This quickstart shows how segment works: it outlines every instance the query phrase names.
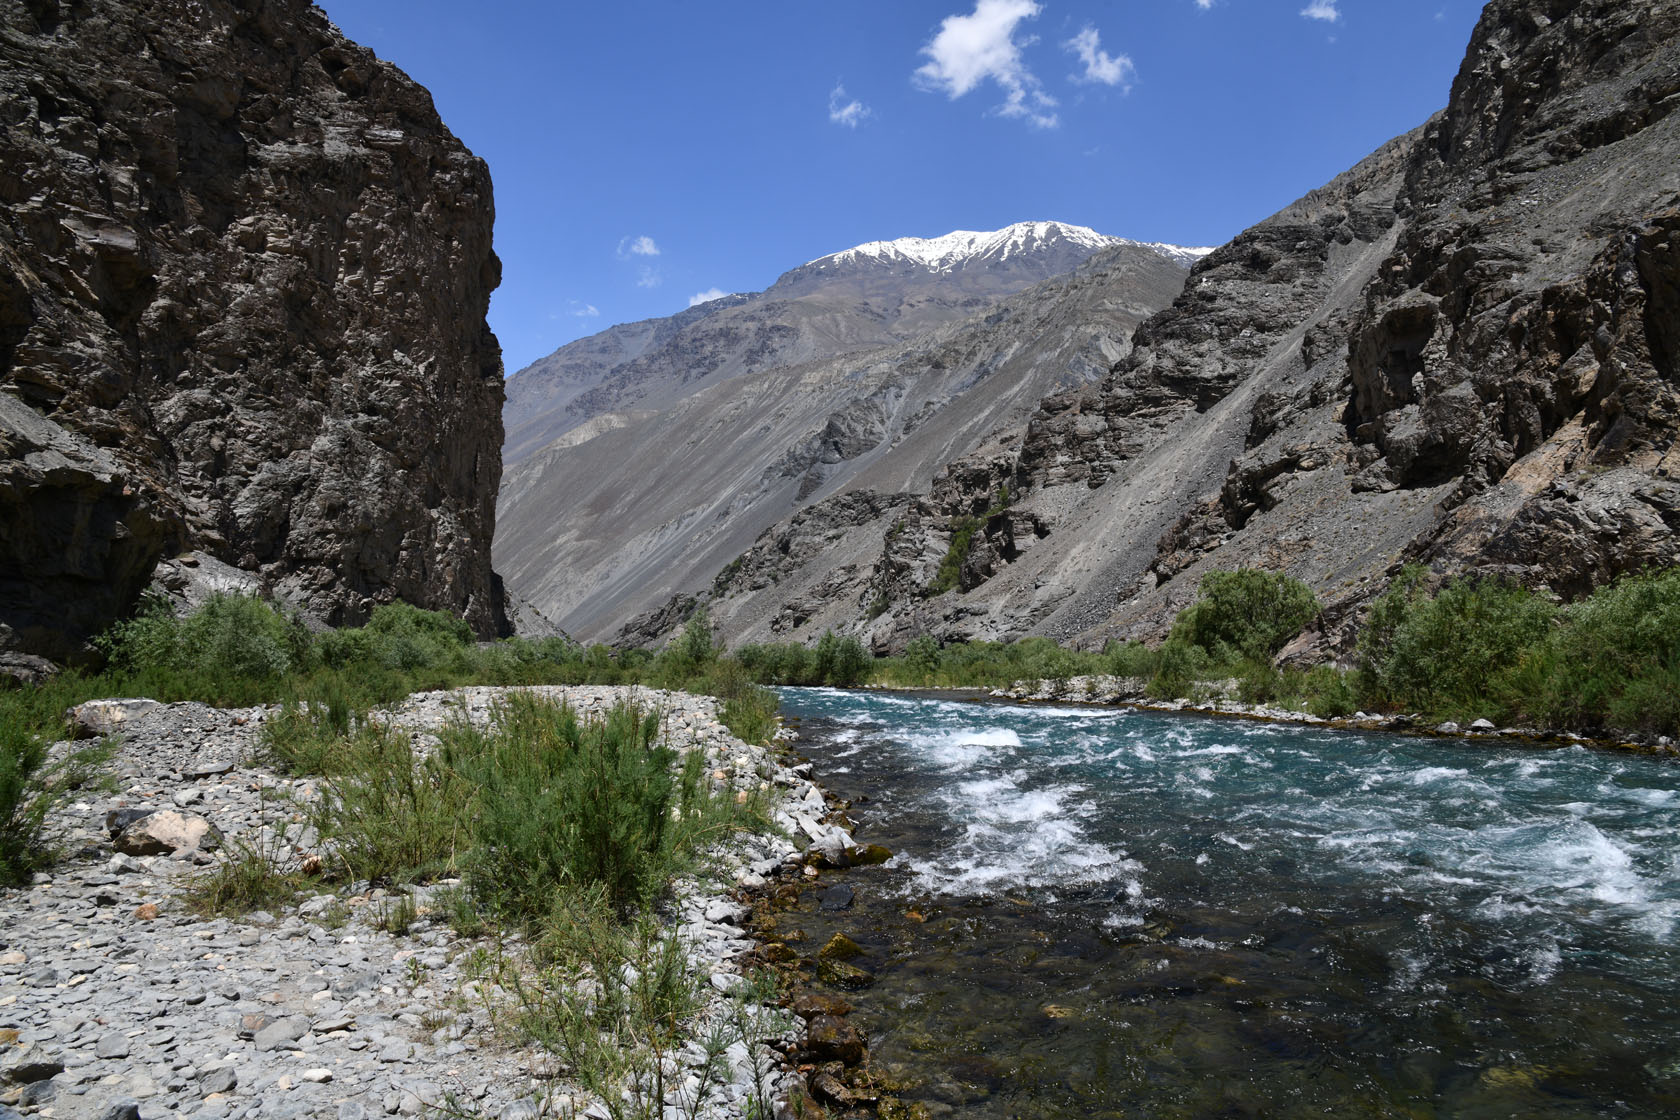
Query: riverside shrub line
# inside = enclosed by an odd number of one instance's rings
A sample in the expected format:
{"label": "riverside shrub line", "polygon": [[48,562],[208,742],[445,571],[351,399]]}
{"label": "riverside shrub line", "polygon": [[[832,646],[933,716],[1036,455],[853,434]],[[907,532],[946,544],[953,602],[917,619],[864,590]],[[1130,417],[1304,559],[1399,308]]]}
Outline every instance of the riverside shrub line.
{"label": "riverside shrub line", "polygon": [[[1426,568],[1407,566],[1371,605],[1357,640],[1351,668],[1324,663],[1307,669],[1279,668],[1276,653],[1320,612],[1307,585],[1285,574],[1248,569],[1207,573],[1195,603],[1180,612],[1166,640],[1156,646],[1111,642],[1101,651],[1071,651],[1042,636],[1009,643],[962,642],[943,645],[928,634],[913,639],[901,655],[865,661],[862,672],[822,677],[812,650],[795,644],[743,646],[735,656],[762,683],[1006,689],[1020,682],[1064,683],[1076,677],[1113,676],[1143,680],[1145,693],[1155,699],[1205,699],[1232,686],[1243,702],[1292,708],[1330,719],[1363,711],[1412,712],[1433,720],[1469,723],[1481,718],[1497,724],[1600,735],[1622,733],[1680,737],[1680,567],[1625,576],[1568,605],[1495,574],[1469,573],[1431,586]],[[826,633],[818,646],[856,642]]]}

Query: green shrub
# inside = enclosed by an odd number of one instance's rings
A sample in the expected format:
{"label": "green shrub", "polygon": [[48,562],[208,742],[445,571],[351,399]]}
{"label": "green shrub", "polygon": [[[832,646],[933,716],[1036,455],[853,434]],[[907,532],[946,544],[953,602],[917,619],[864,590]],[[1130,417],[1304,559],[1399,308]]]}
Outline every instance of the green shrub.
{"label": "green shrub", "polygon": [[201,915],[237,915],[260,909],[279,910],[292,902],[308,880],[296,866],[288,866],[282,854],[284,836],[276,832],[266,844],[259,840],[256,844],[234,836],[213,870],[190,881],[184,895],[189,907]]}
{"label": "green shrub", "polygon": [[866,681],[872,658],[855,636],[847,636],[840,639],[835,647],[832,668],[825,682],[834,687],[856,687]]}
{"label": "green shrub", "polygon": [[420,761],[408,733],[365,722],[346,737],[339,739],[322,783],[321,798],[312,809],[313,822],[322,836],[334,838],[333,852],[352,879],[416,881],[455,869],[471,845],[474,790],[470,783],[436,757]]}
{"label": "green shrub", "polygon": [[1568,607],[1545,649],[1533,651],[1513,677],[1518,691],[1530,699],[1526,705],[1529,714],[1546,724],[1589,730],[1611,728],[1673,734],[1680,730],[1680,568],[1625,578]]}
{"label": "green shrub", "polygon": [[1236,675],[1238,696],[1241,701],[1250,704],[1265,704],[1277,698],[1283,686],[1283,674],[1268,661],[1246,658],[1238,665]]}
{"label": "green shrub", "polygon": [[170,699],[181,698],[170,693],[198,693],[214,701],[237,703],[262,699],[265,690],[303,664],[311,641],[302,625],[254,596],[217,594],[185,617],[176,618],[166,597],[148,597],[134,618],[116,624],[96,641],[114,669],[153,683]]}
{"label": "green shrub", "polygon": [[735,737],[745,742],[759,744],[769,743],[779,727],[778,716],[779,707],[776,695],[766,688],[755,686],[750,690],[726,700],[720,707],[719,718]]}
{"label": "green shrub", "polygon": [[1327,719],[1348,717],[1359,709],[1357,693],[1349,674],[1341,671],[1330,665],[1321,664],[1313,667],[1304,674],[1301,690],[1306,710],[1312,714]]}
{"label": "green shrub", "polygon": [[734,652],[734,658],[754,681],[768,685],[803,685],[811,683],[813,667],[813,652],[799,643],[745,645]]}
{"label": "green shrub", "polygon": [[477,839],[467,876],[474,893],[502,913],[529,922],[547,913],[556,886],[598,886],[616,907],[626,908],[649,901],[660,887],[671,856],[670,816],[675,797],[674,752],[657,742],[659,715],[626,705],[615,707],[604,720],[581,723],[572,708],[518,693],[505,700],[493,729],[485,732],[462,723],[447,730],[441,753],[446,764],[477,791]]}
{"label": "green shrub", "polygon": [[20,719],[0,717],[0,884],[11,885],[27,882],[32,872],[45,858],[40,838],[46,817],[54,801],[44,777],[47,761],[47,746],[24,727]]}
{"label": "green shrub", "polygon": [[371,645],[371,656],[367,658],[389,669],[401,670],[466,668],[474,645],[474,635],[464,620],[444,612],[423,610],[402,601],[376,606],[364,630]]}
{"label": "green shrub", "polygon": [[922,674],[931,676],[938,669],[940,661],[940,643],[930,635],[922,633],[908,643],[903,656],[907,667]]}
{"label": "green shrub", "polygon": [[1403,707],[1444,716],[1499,719],[1508,713],[1511,698],[1504,684],[1525,654],[1547,638],[1557,614],[1554,605],[1515,583],[1501,578],[1468,575],[1445,584],[1432,599],[1412,598],[1404,606],[1376,675],[1380,696]]}
{"label": "green shrub", "polygon": [[1148,679],[1158,671],[1158,654],[1140,641],[1133,640],[1122,643],[1111,643],[1104,653],[1107,671],[1115,676]]}
{"label": "green shrub", "polygon": [[685,663],[696,669],[709,664],[716,655],[709,613],[703,605],[688,620],[677,643],[679,653]]}
{"label": "green shrub", "polygon": [[1170,637],[1204,649],[1217,662],[1230,662],[1243,658],[1268,660],[1318,614],[1319,606],[1308,586],[1285,573],[1248,568],[1207,573],[1201,581],[1198,600],[1177,616]]}
{"label": "green shrub", "polygon": [[1417,603],[1427,598],[1424,583],[1429,570],[1421,564],[1405,564],[1387,589],[1373,601],[1357,641],[1356,687],[1363,700],[1374,707],[1389,703],[1384,673],[1393,648],[1395,635],[1411,615]]}
{"label": "green shrub", "polygon": [[819,639],[814,650],[810,684],[826,684],[832,679],[840,640],[831,630],[826,630]]}
{"label": "green shrub", "polygon": [[937,571],[927,590],[930,595],[938,595],[960,587],[961,570],[971,548],[974,535],[982,526],[983,522],[974,517],[964,517],[954,523],[951,539]]}
{"label": "green shrub", "polygon": [[0,886],[27,883],[34,871],[50,863],[53,852],[45,837],[47,817],[74,790],[90,781],[98,767],[110,757],[113,744],[107,743],[74,751],[57,765],[50,761],[47,743],[34,729],[21,706],[0,708]]}
{"label": "green shrub", "polygon": [[1146,687],[1147,695],[1159,699],[1170,699],[1188,697],[1197,681],[1211,663],[1204,647],[1176,638],[1171,638],[1156,652],[1156,671]]}

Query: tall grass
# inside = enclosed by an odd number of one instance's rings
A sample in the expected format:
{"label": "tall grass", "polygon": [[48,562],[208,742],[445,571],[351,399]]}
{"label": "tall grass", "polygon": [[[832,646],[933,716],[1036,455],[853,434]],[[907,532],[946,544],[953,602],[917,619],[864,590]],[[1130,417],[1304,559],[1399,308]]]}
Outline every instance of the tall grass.
{"label": "tall grass", "polygon": [[45,833],[48,816],[78,788],[93,781],[101,764],[109,758],[113,746],[108,743],[72,750],[60,760],[52,761],[47,744],[25,711],[0,708],[0,886],[26,883],[34,871],[50,863],[55,853]]}
{"label": "tall grass", "polygon": [[677,836],[669,818],[676,799],[675,752],[658,741],[659,714],[621,703],[601,719],[582,723],[570,707],[519,693],[505,701],[492,728],[485,731],[461,722],[445,731],[440,756],[446,766],[476,790],[474,848],[467,867],[469,885],[478,896],[504,915],[530,922],[546,913],[553,891],[560,886],[597,888],[610,903],[624,911],[646,904],[663,885]]}

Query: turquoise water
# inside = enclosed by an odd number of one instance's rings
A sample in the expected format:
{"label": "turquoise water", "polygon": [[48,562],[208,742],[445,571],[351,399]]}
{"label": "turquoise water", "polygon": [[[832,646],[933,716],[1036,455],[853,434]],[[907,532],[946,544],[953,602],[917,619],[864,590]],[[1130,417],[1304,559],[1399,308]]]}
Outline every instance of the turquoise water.
{"label": "turquoise water", "polygon": [[821,783],[851,800],[859,840],[883,842],[898,854],[886,867],[846,873],[859,899],[849,911],[796,914],[811,942],[842,930],[863,945],[876,983],[854,999],[871,1033],[874,1062],[933,1110],[971,1116],[1680,1116],[1680,844],[1680,767],[1659,759],[1586,750],[1513,748],[1084,707],[995,705],[792,688],[781,694]]}

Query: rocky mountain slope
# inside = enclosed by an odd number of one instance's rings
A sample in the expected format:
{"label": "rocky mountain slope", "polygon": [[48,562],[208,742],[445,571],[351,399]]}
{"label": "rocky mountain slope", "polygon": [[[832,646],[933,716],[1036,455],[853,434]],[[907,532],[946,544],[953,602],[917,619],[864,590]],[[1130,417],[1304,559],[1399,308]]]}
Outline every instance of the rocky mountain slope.
{"label": "rocky mountain slope", "polygon": [[484,319],[500,266],[491,248],[492,206],[489,172],[442,124],[425,89],[343,36],[305,0],[205,0],[197,4],[32,0],[0,8],[0,648],[64,661],[137,598],[160,558],[195,548],[260,576],[269,589],[331,622],[354,622],[391,597],[461,613],[486,636],[503,626],[500,590],[488,559],[500,470],[502,380],[499,348]]}
{"label": "rocky mountain slope", "polygon": [[[608,373],[588,408],[607,395],[636,407],[594,415],[510,467],[503,482],[496,561],[513,589],[578,638],[609,639],[633,616],[710,585],[716,573],[778,518],[857,486],[887,495],[927,489],[938,467],[978,445],[992,430],[1021,422],[1045,393],[1093,380],[1129,349],[1131,328],[1178,293],[1186,272],[1167,250],[1088,234],[1084,245],[1108,244],[1078,267],[997,303],[991,289],[1017,283],[1029,268],[1062,268],[1078,231],[1044,245],[1039,224],[1018,226],[977,241],[954,260],[927,250],[930,243],[879,243],[795,269],[761,296],[687,322],[661,347]],[[650,337],[664,327],[635,325],[618,338]],[[953,322],[940,322],[972,302],[983,309]],[[624,344],[598,338],[596,354]],[[879,312],[878,326],[853,329]],[[898,332],[909,339],[881,346]]]}
{"label": "rocky mountain slope", "polygon": [[[595,428],[619,425],[619,416],[667,407],[700,390],[738,376],[891,346],[968,317],[1044,279],[1069,272],[1101,249],[1139,244],[1059,222],[1023,222],[989,233],[958,231],[939,238],[907,238],[866,244],[818,259],[787,272],[764,292],[732,295],[696,306],[670,317],[617,326],[567,345],[509,378],[504,420],[507,431],[503,462],[510,467],[578,427],[601,417]],[[1199,250],[1145,245],[1187,266]]]}
{"label": "rocky mountain slope", "polygon": [[[1208,569],[1252,565],[1291,571],[1329,602],[1319,648],[1345,647],[1351,618],[1402,561],[1421,558],[1444,572],[1491,569],[1572,596],[1630,569],[1680,560],[1676,433],[1680,418],[1680,120],[1680,4],[1672,0],[1497,0],[1486,7],[1443,113],[1197,263],[1181,297],[1136,330],[1132,347],[1097,384],[1048,397],[1028,421],[947,466],[926,495],[906,502],[845,493],[772,527],[719,578],[710,607],[729,639],[807,639],[829,626],[860,632],[888,650],[925,631],[950,639],[1047,635],[1084,644],[1161,634]],[[938,570],[960,560],[957,587],[941,590]],[[635,635],[650,640],[664,620],[647,618]]]}

